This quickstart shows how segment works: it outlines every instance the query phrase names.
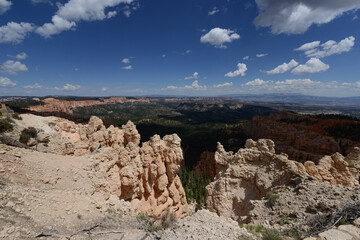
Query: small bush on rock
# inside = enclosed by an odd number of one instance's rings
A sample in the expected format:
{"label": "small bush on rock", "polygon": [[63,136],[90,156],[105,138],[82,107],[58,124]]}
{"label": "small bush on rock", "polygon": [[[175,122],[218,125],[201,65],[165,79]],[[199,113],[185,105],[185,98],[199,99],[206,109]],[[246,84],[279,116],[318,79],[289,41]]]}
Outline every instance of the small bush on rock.
{"label": "small bush on rock", "polygon": [[269,192],[266,196],[267,201],[266,204],[267,207],[272,208],[274,207],[276,203],[279,198],[279,195],[275,193],[271,192]]}
{"label": "small bush on rock", "polygon": [[23,120],[22,119],[18,113],[14,113],[12,116],[12,118],[19,120]]}
{"label": "small bush on rock", "polygon": [[265,229],[262,233],[262,240],[283,240],[283,239],[280,234],[276,229]]}
{"label": "small bush on rock", "polygon": [[0,122],[0,133],[5,133],[3,132],[11,131],[13,130],[13,126],[10,121],[9,121],[6,119],[1,119]]}
{"label": "small bush on rock", "polygon": [[30,138],[34,138],[37,137],[37,131],[34,127],[30,127],[22,130],[20,135],[19,142],[24,143],[22,144],[27,144],[29,142]]}

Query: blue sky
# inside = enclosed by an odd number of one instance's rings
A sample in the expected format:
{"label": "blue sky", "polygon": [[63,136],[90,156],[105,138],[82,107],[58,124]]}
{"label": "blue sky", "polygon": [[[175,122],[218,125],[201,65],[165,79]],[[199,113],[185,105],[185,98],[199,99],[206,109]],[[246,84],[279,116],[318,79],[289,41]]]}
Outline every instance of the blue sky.
{"label": "blue sky", "polygon": [[360,96],[360,49],[357,42],[360,37],[360,0],[354,0],[212,0],[185,0],[179,1],[157,0],[22,0],[0,0],[0,95],[81,95],[85,96],[148,95],[158,94],[169,95],[210,96],[233,94],[294,93],[324,96]]}

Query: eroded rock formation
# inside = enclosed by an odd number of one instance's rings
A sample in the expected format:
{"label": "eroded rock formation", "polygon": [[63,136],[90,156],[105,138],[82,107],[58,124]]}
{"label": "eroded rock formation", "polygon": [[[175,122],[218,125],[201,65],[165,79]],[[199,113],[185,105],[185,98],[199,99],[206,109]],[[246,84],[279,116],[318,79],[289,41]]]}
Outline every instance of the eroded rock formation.
{"label": "eroded rock formation", "polygon": [[110,98],[101,98],[98,100],[84,100],[72,101],[62,100],[51,98],[47,98],[43,100],[42,101],[43,105],[38,105],[29,107],[28,110],[34,111],[37,112],[64,112],[69,114],[73,114],[73,109],[77,107],[81,107],[97,105],[102,105],[118,103],[133,102],[137,102],[148,103],[151,101],[147,98],[133,98],[129,99],[125,97],[112,97]]}
{"label": "eroded rock formation", "polygon": [[208,209],[222,216],[230,217],[235,220],[242,222],[248,221],[249,213],[253,209],[252,200],[258,200],[264,197],[276,186],[283,186],[296,184],[301,179],[309,179],[329,182],[331,184],[342,184],[346,186],[353,186],[358,185],[360,156],[360,149],[356,148],[352,153],[345,157],[339,154],[335,154],[332,156],[325,156],[318,165],[308,161],[304,164],[288,159],[287,154],[275,154],[275,145],[272,140],[264,139],[260,139],[256,142],[250,139],[246,141],[245,148],[240,150],[236,153],[225,151],[222,145],[218,142],[218,148],[215,156],[217,173],[213,182],[206,187],[207,193],[207,205]]}
{"label": "eroded rock formation", "polygon": [[110,193],[115,195],[121,199],[131,202],[132,208],[139,211],[148,213],[153,216],[160,217],[165,210],[175,213],[177,217],[183,217],[187,211],[187,206],[185,194],[180,180],[177,174],[179,170],[181,161],[183,161],[183,153],[180,145],[181,140],[176,134],[164,136],[162,140],[159,135],[155,135],[148,141],[139,146],[140,142],[140,136],[134,124],[130,121],[125,125],[120,128],[113,127],[105,128],[101,119],[97,117],[91,117],[89,123],[85,125],[77,124],[67,120],[61,119],[51,126],[55,130],[66,140],[65,149],[66,154],[82,155],[91,153],[95,150],[100,153],[91,156],[97,160],[93,166],[94,172],[101,175],[101,179],[107,179],[107,184],[99,182],[98,187],[108,186]]}
{"label": "eroded rock formation", "polygon": [[276,153],[284,152],[292,159],[303,163],[307,161],[312,161],[316,163],[325,155],[331,155],[337,152],[344,154],[348,154],[354,146],[360,146],[360,143],[355,133],[353,137],[348,133],[343,136],[334,137],[331,133],[331,129],[335,129],[343,125],[345,130],[359,123],[353,120],[345,119],[334,119],[318,116],[307,116],[283,111],[270,116],[254,116],[251,121],[246,122],[244,126],[244,133],[253,139],[262,139],[260,138],[272,139],[276,145]]}
{"label": "eroded rock formation", "polygon": [[110,192],[120,198],[131,202],[132,208],[142,212],[146,212],[152,216],[160,217],[162,213],[166,210],[176,214],[178,218],[185,216],[187,212],[187,206],[185,194],[180,180],[177,174],[183,157],[182,151],[180,145],[180,139],[176,134],[164,136],[162,140],[159,135],[155,135],[147,142],[143,143],[142,148],[133,142],[129,142],[126,146],[122,146],[114,149],[110,148],[103,149],[95,158],[99,160],[93,167],[98,173],[103,175],[108,180],[109,184]]}

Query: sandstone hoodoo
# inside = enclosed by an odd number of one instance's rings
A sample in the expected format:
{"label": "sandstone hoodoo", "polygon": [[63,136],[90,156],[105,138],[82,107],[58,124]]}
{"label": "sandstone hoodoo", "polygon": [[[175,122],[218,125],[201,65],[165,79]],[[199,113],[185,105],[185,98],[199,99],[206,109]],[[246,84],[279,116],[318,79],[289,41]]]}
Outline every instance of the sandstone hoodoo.
{"label": "sandstone hoodoo", "polygon": [[176,134],[164,136],[162,140],[159,135],[155,135],[148,141],[139,146],[140,142],[140,135],[137,130],[135,125],[130,121],[125,125],[120,128],[113,127],[105,128],[101,119],[97,117],[91,117],[87,125],[76,124],[61,118],[53,128],[68,141],[65,145],[67,154],[83,155],[97,150],[99,153],[92,156],[97,160],[93,166],[94,170],[105,177],[108,181],[106,185],[109,189],[111,193],[126,201],[130,201],[133,209],[138,211],[145,212],[152,216],[159,217],[166,211],[173,213],[179,218],[185,216],[187,211],[187,206],[185,194],[179,178],[177,174],[180,167],[180,163],[183,159],[182,149],[180,144],[181,140]]}
{"label": "sandstone hoodoo", "polygon": [[94,156],[97,160],[93,166],[93,169],[108,180],[106,184],[110,192],[120,198],[131,202],[132,208],[138,211],[147,213],[151,216],[160,217],[164,212],[168,211],[175,214],[177,218],[181,218],[187,214],[187,206],[185,194],[180,180],[177,174],[180,167],[180,163],[183,159],[182,151],[180,145],[180,139],[176,134],[164,136],[162,140],[158,135],[153,136],[150,141],[143,143],[142,147],[133,142],[129,142],[126,146],[121,146],[115,149],[110,148],[106,148],[100,151],[98,155]]}
{"label": "sandstone hoodoo", "polygon": [[298,162],[288,159],[287,154],[275,154],[275,145],[273,141],[266,139],[261,139],[256,142],[250,139],[246,141],[245,148],[240,150],[236,153],[225,151],[222,145],[218,142],[218,148],[215,154],[216,166],[217,172],[214,181],[207,186],[207,208],[211,211],[215,212],[219,215],[229,217],[240,222],[248,222],[250,219],[250,212],[253,208],[252,200],[259,200],[264,197],[275,187],[279,186],[296,185],[298,181],[309,180],[324,182],[328,182],[333,185],[340,184],[347,186],[354,186],[359,185],[359,173],[360,153],[359,148],[355,148],[355,150],[346,157],[338,153],[331,156],[326,156],[320,160],[318,166],[311,162],[306,162],[304,165]]}
{"label": "sandstone hoodoo", "polygon": [[[113,195],[122,200],[130,201],[133,210],[145,212],[154,217],[159,217],[166,211],[180,218],[187,214],[187,204],[184,190],[178,175],[180,164],[184,159],[181,147],[181,140],[176,134],[163,136],[162,140],[159,135],[155,135],[147,142],[140,144],[140,135],[135,126],[131,121],[119,128],[112,126],[106,128],[101,119],[95,116],[91,117],[88,124],[78,124],[65,119],[54,117],[42,117],[24,114],[21,120],[16,120],[17,127],[15,129],[28,127],[26,123],[37,122],[33,124],[38,130],[40,138],[48,139],[46,148],[39,144],[38,150],[65,155],[86,156],[93,159],[92,172],[98,177],[97,192],[101,192],[105,196]],[[16,138],[16,133],[9,133]]]}

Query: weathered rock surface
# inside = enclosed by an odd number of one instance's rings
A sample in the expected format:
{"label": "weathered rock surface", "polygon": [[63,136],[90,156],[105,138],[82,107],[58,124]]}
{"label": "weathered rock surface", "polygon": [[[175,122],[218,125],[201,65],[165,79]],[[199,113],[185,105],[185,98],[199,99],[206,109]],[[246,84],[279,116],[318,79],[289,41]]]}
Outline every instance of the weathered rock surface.
{"label": "weathered rock surface", "polygon": [[306,161],[312,161],[316,163],[325,155],[331,155],[337,152],[344,154],[348,154],[355,146],[360,146],[359,140],[356,140],[356,133],[353,137],[348,134],[344,134],[346,137],[337,137],[336,139],[330,135],[327,129],[336,128],[340,126],[351,126],[355,124],[359,124],[357,121],[344,119],[329,119],[313,116],[307,116],[283,111],[271,116],[256,116],[251,120],[245,123],[244,128],[245,134],[253,139],[262,139],[260,138],[272,139],[276,145],[276,153],[287,153],[291,159],[304,163]]}
{"label": "weathered rock surface", "polygon": [[354,186],[358,185],[360,153],[358,148],[345,158],[339,154],[324,157],[320,164],[316,165],[309,162],[304,165],[298,162],[289,160],[287,154],[275,154],[275,146],[273,141],[266,139],[261,139],[256,142],[250,139],[246,141],[245,149],[241,149],[236,153],[226,152],[220,142],[215,156],[217,173],[213,182],[206,187],[207,193],[207,206],[209,210],[215,212],[219,215],[229,217],[237,221],[246,222],[250,220],[250,212],[253,208],[252,200],[259,200],[267,195],[275,186],[287,186],[296,184],[300,179],[309,179],[329,182],[331,184],[342,184],[346,186]]}
{"label": "weathered rock surface", "polygon": [[180,163],[183,159],[182,151],[180,145],[180,138],[175,134],[166,136],[162,139],[157,135],[153,136],[150,141],[143,143],[142,148],[130,141],[126,146],[113,149],[107,148],[100,151],[99,154],[93,157],[99,160],[93,165],[93,169],[99,174],[105,176],[109,183],[110,192],[120,198],[131,202],[132,208],[141,212],[146,212],[151,216],[160,217],[162,213],[166,210],[176,214],[178,218],[185,216],[187,212],[187,206],[185,194],[180,180],[177,174],[179,170]]}
{"label": "weathered rock surface", "polygon": [[[65,155],[73,155],[80,156],[89,155],[94,161],[91,168],[101,181],[97,182],[97,191],[106,196],[111,194],[122,200],[130,201],[133,209],[137,211],[147,212],[150,216],[160,217],[165,210],[174,212],[178,218],[185,216],[187,212],[187,206],[185,194],[180,180],[177,175],[180,165],[183,160],[183,153],[180,144],[181,140],[176,134],[164,136],[162,140],[157,134],[140,147],[140,136],[135,126],[131,121],[119,128],[112,126],[106,128],[99,117],[91,117],[88,124],[76,124],[65,119],[53,117],[41,117],[28,114],[22,115],[23,120],[16,120],[15,135],[32,123],[39,133],[39,139],[48,139],[47,148],[42,144],[38,145],[39,150]],[[96,151],[96,154],[91,154]]]}
{"label": "weathered rock surface", "polygon": [[179,221],[174,228],[168,229],[161,235],[165,239],[175,239],[184,240],[188,239],[201,240],[205,239],[214,240],[218,240],[227,239],[231,240],[246,239],[257,239],[253,236],[247,232],[247,230],[238,226],[238,223],[228,218],[220,217],[213,213],[207,210],[200,210],[193,215],[185,218]]}
{"label": "weathered rock surface", "polygon": [[216,174],[217,171],[216,170],[215,153],[213,152],[206,151],[201,154],[200,159],[197,164],[194,168],[195,173],[205,175],[213,178]]}
{"label": "weathered rock surface", "polygon": [[28,110],[34,111],[37,112],[64,112],[69,114],[73,114],[73,109],[77,107],[81,107],[97,105],[102,105],[118,103],[133,102],[138,102],[147,103],[151,101],[147,98],[135,98],[129,99],[125,97],[112,97],[110,98],[104,98],[97,100],[88,100],[70,101],[62,100],[51,98],[47,98],[43,100],[42,101],[43,105],[38,105],[29,107]]}

